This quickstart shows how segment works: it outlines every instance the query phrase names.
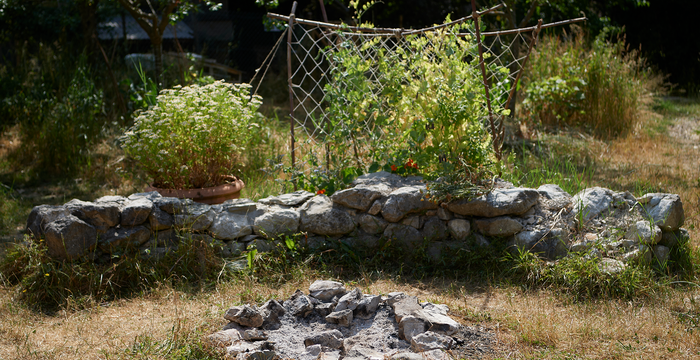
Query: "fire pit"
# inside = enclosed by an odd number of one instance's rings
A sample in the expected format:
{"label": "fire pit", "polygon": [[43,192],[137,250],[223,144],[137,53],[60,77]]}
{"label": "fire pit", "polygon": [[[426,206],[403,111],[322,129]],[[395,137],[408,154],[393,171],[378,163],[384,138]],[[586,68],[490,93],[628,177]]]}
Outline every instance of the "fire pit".
{"label": "fire pit", "polygon": [[381,295],[362,294],[359,288],[349,291],[338,281],[316,280],[310,287],[308,295],[298,289],[289,299],[282,301],[270,300],[260,307],[249,305],[236,306],[226,311],[224,318],[230,321],[223,330],[208,336],[209,343],[225,350],[229,358],[242,360],[285,359],[312,360],[316,359],[379,360],[445,359],[478,357],[489,351],[493,336],[490,332],[462,325],[449,316],[449,310],[446,305],[421,302],[417,297],[398,292]]}

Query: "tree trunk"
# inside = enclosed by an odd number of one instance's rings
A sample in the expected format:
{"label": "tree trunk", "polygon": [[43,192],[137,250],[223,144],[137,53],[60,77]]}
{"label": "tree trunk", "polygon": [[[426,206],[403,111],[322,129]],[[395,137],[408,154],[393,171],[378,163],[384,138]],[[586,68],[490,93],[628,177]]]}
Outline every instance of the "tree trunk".
{"label": "tree trunk", "polygon": [[94,35],[96,34],[97,26],[97,19],[96,13],[98,6],[99,0],[92,1],[78,1],[77,5],[80,16],[83,35],[84,46],[90,54],[97,51],[97,47]]}

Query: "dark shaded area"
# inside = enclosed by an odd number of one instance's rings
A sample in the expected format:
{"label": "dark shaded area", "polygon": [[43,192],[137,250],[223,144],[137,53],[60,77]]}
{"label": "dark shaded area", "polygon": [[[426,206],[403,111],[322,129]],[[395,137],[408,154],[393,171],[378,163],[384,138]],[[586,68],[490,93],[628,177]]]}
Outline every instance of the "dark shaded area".
{"label": "dark shaded area", "polygon": [[697,23],[700,12],[700,2],[692,0],[652,0],[649,7],[626,8],[618,6],[610,9],[610,16],[612,20],[624,26],[626,30],[627,40],[632,48],[641,48],[643,55],[662,72],[670,75],[669,81],[692,93],[698,93],[700,81],[700,37],[698,37]]}

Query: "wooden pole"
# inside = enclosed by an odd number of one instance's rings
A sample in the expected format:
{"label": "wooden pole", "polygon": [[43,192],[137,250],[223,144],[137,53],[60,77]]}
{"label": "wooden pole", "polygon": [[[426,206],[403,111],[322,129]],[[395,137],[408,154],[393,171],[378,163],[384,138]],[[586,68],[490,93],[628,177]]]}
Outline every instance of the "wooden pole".
{"label": "wooden pole", "polygon": [[482,47],[479,20],[479,15],[476,9],[476,5],[475,0],[471,0],[473,18],[475,25],[476,38],[479,56],[479,62],[482,74],[484,88],[488,112],[494,151],[497,159],[501,160],[500,146],[498,143],[498,136],[495,122],[494,121],[490,98],[489,89],[483,56],[483,51]]}
{"label": "wooden pole", "polygon": [[[292,78],[292,57],[291,53],[292,49],[292,39],[295,14],[297,3],[295,0],[293,3],[291,12],[289,17],[287,39],[288,45],[287,49],[288,81],[289,93],[290,115],[290,126],[291,160],[291,165],[293,170],[296,162],[295,155],[295,146],[294,121],[295,123],[294,114],[293,85]],[[293,182],[295,192],[297,189],[296,182]]]}

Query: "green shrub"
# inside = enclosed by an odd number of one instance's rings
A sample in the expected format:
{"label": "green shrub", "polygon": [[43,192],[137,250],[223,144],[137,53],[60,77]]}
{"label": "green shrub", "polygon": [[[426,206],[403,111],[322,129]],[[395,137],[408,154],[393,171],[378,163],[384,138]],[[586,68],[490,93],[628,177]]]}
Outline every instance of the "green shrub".
{"label": "green shrub", "polygon": [[626,51],[623,39],[613,43],[604,39],[607,33],[603,32],[589,46],[580,32],[568,40],[552,36],[543,36],[533,52],[524,77],[525,88],[523,106],[526,115],[548,127],[555,127],[566,125],[582,128],[598,136],[606,138],[622,135],[633,129],[637,121],[638,100],[649,80],[650,74],[644,70],[644,61],[636,51]]}
{"label": "green shrub", "polygon": [[44,310],[54,310],[69,303],[88,305],[148,291],[161,283],[165,283],[180,287],[198,289],[229,278],[230,272],[225,271],[224,262],[216,253],[215,248],[191,236],[185,236],[180,239],[178,248],[160,258],[147,256],[138,249],[125,249],[123,253],[115,254],[109,259],[101,259],[99,263],[95,263],[90,255],[74,261],[58,261],[51,258],[43,241],[18,244],[11,248],[0,262],[0,283],[14,285],[19,299],[34,308]]}
{"label": "green shrub", "polygon": [[[87,162],[89,147],[99,139],[105,123],[103,112],[103,92],[97,88],[93,79],[95,75],[88,64],[84,54],[63,73],[54,74],[52,70],[41,68],[42,73],[29,78],[10,96],[3,100],[2,111],[11,118],[10,123],[18,123],[22,146],[19,153],[13,155],[17,158],[17,163],[26,168],[29,163],[42,172],[57,175],[68,175],[74,172]],[[45,64],[42,66],[52,66],[55,64]]]}
{"label": "green shrub", "polygon": [[249,96],[250,84],[229,84],[219,81],[203,86],[193,85],[184,87],[178,86],[173,89],[162,90],[158,96],[156,105],[138,114],[133,127],[126,132],[122,139],[125,152],[139,164],[154,180],[154,185],[158,187],[180,189],[199,188],[223,184],[228,177],[241,169],[241,156],[259,126],[256,122],[259,116],[257,110],[261,103],[260,96]]}

